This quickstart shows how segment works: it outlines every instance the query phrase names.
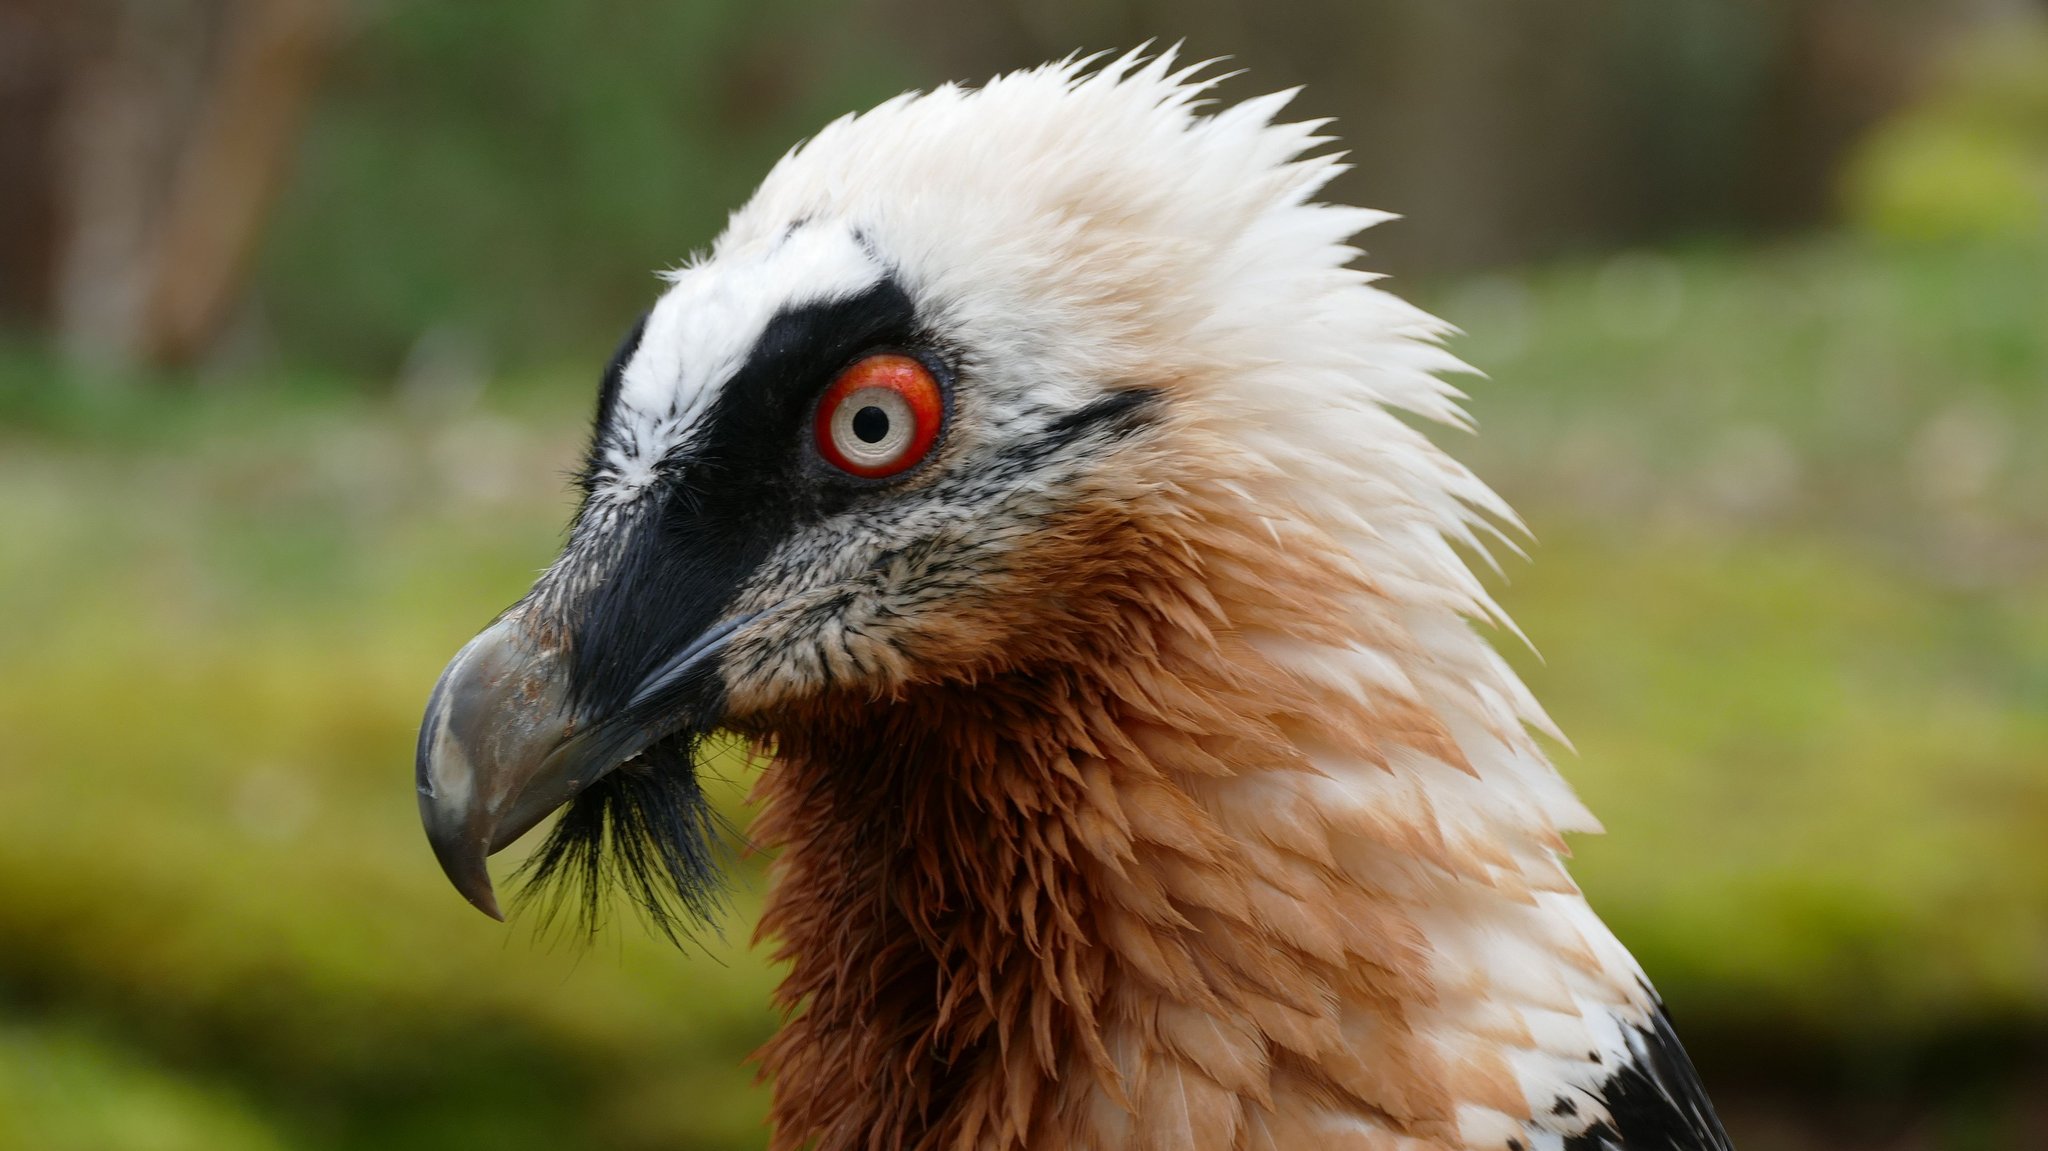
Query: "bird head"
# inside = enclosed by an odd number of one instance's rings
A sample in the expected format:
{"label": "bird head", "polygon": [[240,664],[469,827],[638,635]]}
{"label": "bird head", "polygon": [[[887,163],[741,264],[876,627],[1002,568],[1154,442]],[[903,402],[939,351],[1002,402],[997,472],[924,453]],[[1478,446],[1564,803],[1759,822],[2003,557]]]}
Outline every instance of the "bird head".
{"label": "bird head", "polygon": [[567,804],[540,865],[597,868],[607,848],[628,873],[677,889],[698,909],[711,881],[710,835],[690,749],[720,727],[772,741],[789,718],[828,699],[879,709],[921,684],[971,685],[1008,670],[1048,666],[1116,631],[1126,613],[1179,609],[1143,602],[1141,572],[1200,564],[1187,535],[1221,519],[1289,548],[1402,531],[1419,520],[1455,534],[1486,493],[1390,411],[1454,419],[1435,320],[1366,284],[1347,238],[1382,215],[1310,202],[1339,164],[1314,150],[1317,124],[1273,122],[1286,93],[1203,115],[1198,71],[1131,55],[1091,71],[1078,61],[899,99],[835,123],[781,160],[709,252],[667,275],[667,289],[624,341],[603,377],[575,521],[564,550],[529,592],[457,654],[434,690],[420,735],[416,784],[429,839],[455,886],[485,912],[499,914],[485,860]]}

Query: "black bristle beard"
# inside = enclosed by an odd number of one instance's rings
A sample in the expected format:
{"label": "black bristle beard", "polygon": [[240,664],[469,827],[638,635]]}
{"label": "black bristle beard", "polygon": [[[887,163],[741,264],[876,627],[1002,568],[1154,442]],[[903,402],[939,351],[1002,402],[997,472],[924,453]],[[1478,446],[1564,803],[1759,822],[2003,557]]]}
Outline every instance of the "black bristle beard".
{"label": "black bristle beard", "polygon": [[541,848],[519,868],[520,902],[539,906],[543,931],[560,921],[567,911],[577,932],[593,936],[604,923],[609,890],[617,885],[654,929],[679,946],[705,926],[718,934],[718,917],[726,905],[725,867],[730,854],[727,822],[710,804],[697,777],[696,760],[702,737],[685,733],[660,740],[577,795],[563,811]]}

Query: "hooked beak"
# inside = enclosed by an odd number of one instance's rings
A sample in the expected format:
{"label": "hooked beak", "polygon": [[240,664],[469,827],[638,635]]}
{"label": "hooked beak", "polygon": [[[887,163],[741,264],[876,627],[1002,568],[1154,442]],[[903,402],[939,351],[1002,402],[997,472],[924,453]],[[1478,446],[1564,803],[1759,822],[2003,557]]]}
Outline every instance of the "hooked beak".
{"label": "hooked beak", "polygon": [[503,921],[485,859],[511,844],[587,787],[658,740],[699,719],[682,701],[715,692],[714,658],[744,619],[720,621],[647,676],[622,708],[612,715],[588,715],[571,700],[568,651],[538,635],[516,607],[466,644],[445,669],[430,698],[418,738],[416,780],[420,812],[431,847],[449,879],[469,903]]}

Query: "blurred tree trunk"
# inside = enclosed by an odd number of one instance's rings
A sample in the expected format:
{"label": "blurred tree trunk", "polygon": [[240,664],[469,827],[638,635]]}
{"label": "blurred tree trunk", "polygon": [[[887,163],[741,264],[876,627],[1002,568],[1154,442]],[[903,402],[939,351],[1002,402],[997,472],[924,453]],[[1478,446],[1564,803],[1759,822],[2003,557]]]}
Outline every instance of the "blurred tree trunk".
{"label": "blurred tree trunk", "polygon": [[43,323],[53,310],[59,219],[56,173],[60,151],[59,130],[67,55],[65,5],[60,1],[0,0],[0,323],[25,326]]}
{"label": "blurred tree trunk", "polygon": [[143,358],[156,363],[187,363],[204,351],[228,319],[260,238],[262,225],[283,182],[333,28],[332,0],[257,0],[237,7],[188,148],[171,187],[154,249],[149,287],[141,325]]}
{"label": "blurred tree trunk", "polygon": [[336,30],[337,0],[0,0],[0,94],[5,127],[0,129],[1,198],[10,209],[0,226],[5,313],[52,330],[69,357],[98,366],[188,364],[210,346],[232,312],[266,215],[284,176],[312,89]]}

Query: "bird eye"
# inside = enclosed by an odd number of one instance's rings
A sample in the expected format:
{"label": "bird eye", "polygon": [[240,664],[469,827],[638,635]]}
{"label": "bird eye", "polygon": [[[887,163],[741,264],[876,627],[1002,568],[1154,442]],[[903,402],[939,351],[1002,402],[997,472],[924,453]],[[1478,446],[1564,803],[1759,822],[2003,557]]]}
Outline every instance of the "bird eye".
{"label": "bird eye", "polygon": [[884,478],[905,472],[928,455],[938,436],[944,415],[944,398],[937,380],[925,365],[913,357],[895,353],[879,353],[865,357],[840,372],[820,400],[813,432],[818,452],[833,466],[854,476],[871,479]]}

